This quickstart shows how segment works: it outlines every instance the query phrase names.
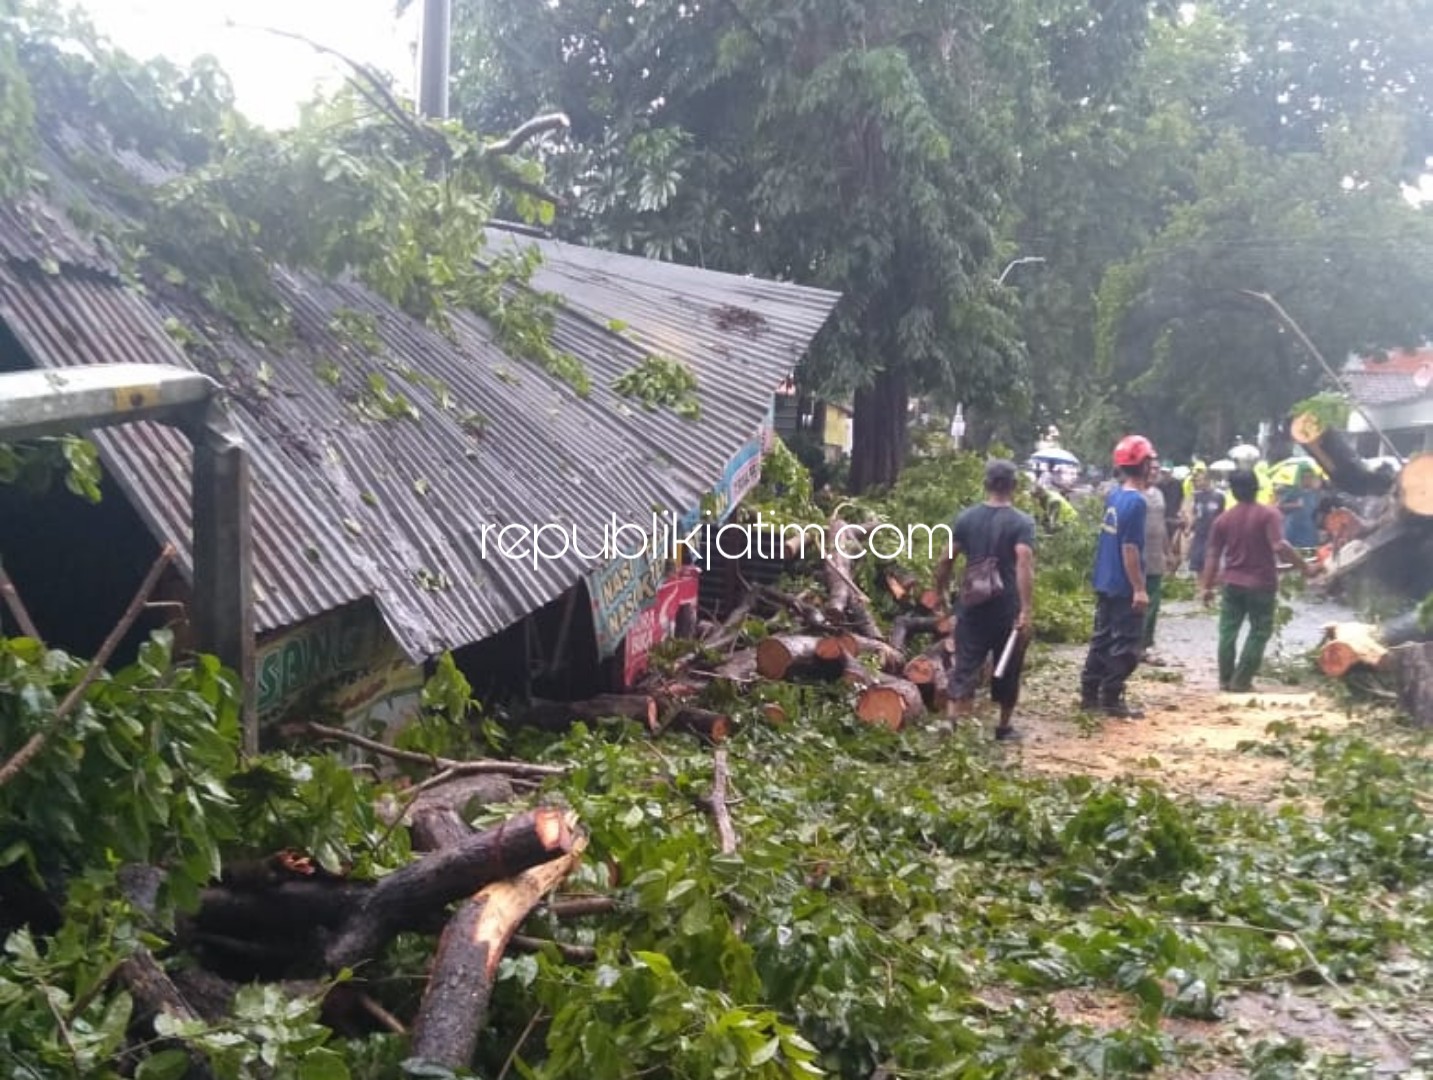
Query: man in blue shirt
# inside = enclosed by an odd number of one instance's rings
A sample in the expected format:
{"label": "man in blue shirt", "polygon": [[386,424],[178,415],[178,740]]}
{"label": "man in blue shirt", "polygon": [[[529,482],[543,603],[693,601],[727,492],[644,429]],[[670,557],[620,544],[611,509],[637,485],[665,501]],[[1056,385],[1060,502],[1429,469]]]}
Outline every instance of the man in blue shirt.
{"label": "man in blue shirt", "polygon": [[1101,712],[1110,717],[1130,720],[1143,718],[1143,713],[1125,701],[1125,685],[1141,659],[1145,614],[1148,607],[1144,558],[1147,506],[1144,491],[1149,482],[1150,466],[1158,458],[1152,444],[1144,436],[1131,435],[1120,441],[1112,456],[1121,485],[1107,496],[1095,562],[1093,583],[1097,598],[1094,632],[1081,678],[1081,709]]}

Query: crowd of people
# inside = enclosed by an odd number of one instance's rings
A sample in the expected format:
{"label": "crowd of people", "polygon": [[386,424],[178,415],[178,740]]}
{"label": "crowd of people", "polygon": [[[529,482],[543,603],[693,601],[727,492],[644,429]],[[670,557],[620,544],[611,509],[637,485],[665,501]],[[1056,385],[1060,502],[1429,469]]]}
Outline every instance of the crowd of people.
{"label": "crowd of people", "polygon": [[[1150,439],[1130,434],[1113,451],[1113,477],[1093,493],[1104,505],[1091,579],[1096,599],[1094,629],[1081,675],[1079,708],[1114,719],[1139,720],[1145,714],[1126,697],[1127,682],[1141,663],[1160,663],[1154,650],[1165,580],[1184,571],[1196,577],[1205,605],[1219,605],[1217,660],[1220,691],[1249,692],[1274,630],[1280,568],[1296,568],[1307,577],[1316,572],[1312,556],[1319,543],[1321,474],[1314,462],[1294,461],[1275,473],[1254,454],[1237,454],[1232,469],[1213,469],[1198,460],[1185,467],[1161,461]],[[982,672],[990,666],[990,693],[999,710],[996,739],[1018,738],[1013,722],[1025,654],[1034,627],[1033,590],[1037,527],[1034,518],[1013,505],[1020,473],[1013,462],[995,459],[985,467],[985,502],[961,512],[952,523],[953,547],[937,568],[936,584],[956,615],[948,716],[955,723],[971,715]],[[1072,492],[1048,469],[1035,485],[1048,525],[1067,520]],[[965,560],[958,587],[950,593],[954,566]]]}

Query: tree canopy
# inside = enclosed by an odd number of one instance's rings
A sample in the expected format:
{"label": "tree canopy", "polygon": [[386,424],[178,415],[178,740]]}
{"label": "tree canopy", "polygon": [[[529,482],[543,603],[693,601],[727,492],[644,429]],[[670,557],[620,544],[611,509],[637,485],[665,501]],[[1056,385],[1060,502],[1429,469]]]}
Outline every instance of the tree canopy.
{"label": "tree canopy", "polygon": [[891,482],[904,458],[907,398],[918,393],[992,409],[1021,407],[1028,383],[1012,296],[994,282],[1025,144],[1037,137],[1051,100],[1103,93],[1114,62],[1138,41],[1146,17],[1144,3],[1004,2],[913,4],[734,1],[718,4],[591,2],[534,5],[498,0],[459,4],[455,100],[469,123],[493,125],[537,108],[562,107],[573,119],[571,143],[549,161],[555,181],[574,193],[578,213],[560,225],[594,242],[724,269],[775,275],[843,291],[844,301],[801,372],[805,384],[835,396],[855,395],[853,485]]}

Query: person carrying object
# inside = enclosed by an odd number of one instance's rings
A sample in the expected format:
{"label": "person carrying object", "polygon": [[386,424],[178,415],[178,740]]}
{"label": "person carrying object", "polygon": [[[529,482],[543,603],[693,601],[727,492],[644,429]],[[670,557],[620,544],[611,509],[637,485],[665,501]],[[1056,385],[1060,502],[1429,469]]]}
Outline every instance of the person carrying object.
{"label": "person carrying object", "polygon": [[952,525],[952,546],[936,568],[935,585],[941,596],[947,596],[955,560],[964,557],[964,568],[953,606],[956,617],[954,667],[948,682],[948,718],[957,722],[973,713],[975,692],[987,657],[1000,670],[991,680],[991,696],[1001,710],[995,737],[1001,740],[1016,738],[1012,715],[1018,702],[1025,650],[1032,634],[1035,527],[1032,517],[1012,506],[1018,472],[1013,462],[997,459],[987,463],[984,479],[985,501],[958,514]]}

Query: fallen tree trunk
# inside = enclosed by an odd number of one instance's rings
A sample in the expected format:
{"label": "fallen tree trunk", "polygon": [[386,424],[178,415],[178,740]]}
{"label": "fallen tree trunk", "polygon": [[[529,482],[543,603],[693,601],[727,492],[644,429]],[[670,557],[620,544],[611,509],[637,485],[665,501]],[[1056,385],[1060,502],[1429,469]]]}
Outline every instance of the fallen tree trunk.
{"label": "fallen tree trunk", "polygon": [[940,636],[950,634],[952,627],[952,621],[949,617],[902,615],[893,620],[889,639],[891,647],[904,652],[912,635],[920,633],[928,633]]}
{"label": "fallen tree trunk", "polygon": [[711,743],[720,743],[725,741],[734,729],[733,719],[728,715],[705,709],[688,706],[683,706],[674,711],[669,722],[660,730],[682,732],[695,735]]}
{"label": "fallen tree trunk", "polygon": [[1310,413],[1305,413],[1293,419],[1290,430],[1293,437],[1323,469],[1334,487],[1349,494],[1362,496],[1387,494],[1393,486],[1392,478],[1383,473],[1370,470],[1337,429],[1324,429],[1317,417]]}
{"label": "fallen tree trunk", "polygon": [[495,827],[466,838],[455,846],[438,850],[403,867],[377,882],[365,895],[362,903],[346,917],[339,932],[324,950],[325,965],[331,972],[350,967],[375,956],[393,935],[414,922],[477,889],[521,871],[568,854],[577,842],[573,818],[556,807],[544,807],[515,816]]}
{"label": "fallen tree trunk", "polygon": [[560,731],[567,729],[576,721],[593,721],[615,717],[634,719],[651,727],[656,723],[659,713],[657,699],[645,694],[602,694],[586,700],[569,702],[549,701],[534,701],[529,709],[523,714],[522,721],[541,730]]}
{"label": "fallen tree trunk", "polygon": [[905,664],[904,652],[878,638],[861,636],[855,639],[857,655],[867,654],[876,656],[882,669],[890,674],[898,674]]}
{"label": "fallen tree trunk", "polygon": [[1389,651],[1379,639],[1376,627],[1361,623],[1338,623],[1325,626],[1325,640],[1319,649],[1318,666],[1323,673],[1332,678],[1342,678],[1355,667],[1361,665],[1378,668],[1384,665]]}
{"label": "fallen tree trunk", "polygon": [[507,944],[533,908],[577,866],[586,843],[580,836],[559,859],[525,870],[509,880],[491,882],[458,908],[441,935],[424,995],[412,1028],[412,1056],[456,1070],[470,1067],[479,1034],[484,1028],[497,970]]}
{"label": "fallen tree trunk", "polygon": [[838,637],[820,638],[807,635],[782,635],[763,639],[756,648],[755,671],[761,677],[778,681],[793,678],[804,678],[831,680],[839,677],[844,668],[846,654]]}
{"label": "fallen tree trunk", "polygon": [[1420,454],[1406,462],[1397,477],[1396,496],[1399,508],[1402,513],[1419,518],[1433,517],[1433,454]]}
{"label": "fallen tree trunk", "polygon": [[915,685],[906,680],[889,676],[877,676],[875,684],[867,687],[858,694],[856,709],[858,717],[866,723],[885,727],[892,731],[900,731],[906,724],[914,721],[925,711],[925,704],[919,691]]}
{"label": "fallen tree trunk", "polygon": [[1411,721],[1420,728],[1433,727],[1433,643],[1420,642],[1403,645],[1391,650],[1392,664],[1396,679],[1398,697],[1400,705]]}

